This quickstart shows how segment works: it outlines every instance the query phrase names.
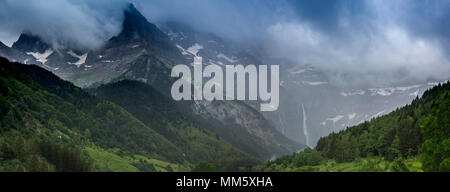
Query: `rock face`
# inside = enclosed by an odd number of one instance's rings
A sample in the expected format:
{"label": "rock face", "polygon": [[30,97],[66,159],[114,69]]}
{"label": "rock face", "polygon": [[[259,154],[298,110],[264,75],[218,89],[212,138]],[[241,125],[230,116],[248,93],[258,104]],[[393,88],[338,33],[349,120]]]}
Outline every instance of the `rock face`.
{"label": "rock face", "polygon": [[20,35],[18,40],[12,45],[12,48],[22,52],[37,52],[42,53],[51,48],[48,44],[44,43],[40,37],[34,35],[30,32],[25,32]]}

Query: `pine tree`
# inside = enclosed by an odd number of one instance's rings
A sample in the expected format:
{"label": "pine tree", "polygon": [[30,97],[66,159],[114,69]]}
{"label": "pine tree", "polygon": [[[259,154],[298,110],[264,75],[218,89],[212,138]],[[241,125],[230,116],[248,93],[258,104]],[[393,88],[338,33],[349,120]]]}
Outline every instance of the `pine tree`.
{"label": "pine tree", "polygon": [[14,152],[17,158],[21,160],[24,160],[26,155],[25,145],[25,141],[23,137],[19,136],[16,139],[16,140],[14,148]]}
{"label": "pine tree", "polygon": [[50,170],[50,164],[49,166],[48,162],[44,161],[41,161],[41,163],[39,171],[42,172],[49,172]]}
{"label": "pine tree", "polygon": [[442,102],[435,103],[433,110],[433,114],[426,118],[421,126],[421,129],[425,140],[421,147],[421,155],[420,155],[424,171],[450,171],[450,115],[450,99],[447,95],[447,99]]}
{"label": "pine tree", "polygon": [[406,164],[405,163],[402,157],[399,157],[397,158],[392,162],[390,166],[391,166],[391,170],[395,172],[408,172],[410,171]]}
{"label": "pine tree", "polygon": [[24,168],[22,165],[18,165],[16,169],[16,172],[26,172],[25,166]]}
{"label": "pine tree", "polygon": [[30,160],[30,171],[33,172],[39,172],[40,170],[40,161],[38,156],[36,155],[32,155],[31,159]]}
{"label": "pine tree", "polygon": [[84,135],[87,140],[91,139],[91,131],[87,128],[86,127],[84,134]]}

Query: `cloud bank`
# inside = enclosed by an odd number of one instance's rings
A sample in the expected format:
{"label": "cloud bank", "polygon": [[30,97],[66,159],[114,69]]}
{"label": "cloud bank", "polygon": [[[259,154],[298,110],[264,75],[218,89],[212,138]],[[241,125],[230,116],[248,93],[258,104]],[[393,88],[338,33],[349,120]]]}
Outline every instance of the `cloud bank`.
{"label": "cloud bank", "polygon": [[94,1],[82,0],[68,0],[48,1],[26,0],[0,0],[0,39],[10,46],[23,31],[31,30],[34,34],[41,36],[46,42],[56,46],[65,45],[76,46],[80,48],[94,48],[99,46],[108,38],[116,34],[120,31],[120,26],[123,15],[123,10],[127,2],[120,0],[98,0]]}
{"label": "cloud bank", "polygon": [[[431,78],[445,79],[450,77],[450,1],[420,0],[367,0],[363,1],[345,0],[276,0],[228,0],[224,1],[208,0],[130,0],[152,22],[176,21],[187,24],[200,31],[214,33],[219,36],[241,42],[264,44],[267,58],[283,58],[298,64],[310,64],[325,71],[334,81],[343,83],[368,81],[381,84],[416,80],[421,81]],[[126,0],[67,0],[49,1],[27,0],[0,0],[0,40],[10,45],[23,30],[30,29],[55,46],[62,44],[71,44],[82,47],[95,48],[119,32]]]}
{"label": "cloud bank", "polygon": [[351,1],[335,1],[330,6],[332,11],[316,10],[320,16],[316,16],[303,12],[298,13],[299,17],[293,19],[289,22],[280,22],[267,28],[268,40],[265,45],[273,57],[287,58],[299,64],[310,64],[325,71],[334,83],[343,85],[356,84],[370,84],[375,85],[427,80],[428,79],[448,79],[450,75],[449,48],[449,26],[442,24],[448,21],[450,4],[436,1],[416,1],[412,0],[386,1],[374,0],[356,4]]}
{"label": "cloud bank", "polygon": [[136,0],[135,3],[143,10],[145,15],[153,21],[159,22],[174,20],[191,25],[200,30],[217,34],[221,36],[243,42],[260,42],[265,45],[265,53],[268,57],[286,59],[298,64],[310,64],[326,72],[332,81],[338,84],[364,83],[369,82],[376,85],[416,81],[423,81],[431,78],[442,79],[449,79],[450,69],[449,57],[450,53],[450,2],[446,1],[420,0],[367,0],[363,1],[345,0],[325,0],[321,1],[313,0],[288,0],[272,1],[266,0],[230,1],[206,1],[198,0],[184,1],[180,0],[162,1],[157,0],[145,1]]}

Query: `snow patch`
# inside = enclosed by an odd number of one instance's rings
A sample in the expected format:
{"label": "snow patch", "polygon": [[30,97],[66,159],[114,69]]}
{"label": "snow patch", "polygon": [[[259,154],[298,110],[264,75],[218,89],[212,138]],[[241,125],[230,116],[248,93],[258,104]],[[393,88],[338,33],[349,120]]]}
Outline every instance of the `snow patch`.
{"label": "snow patch", "polygon": [[216,65],[227,66],[224,64],[220,61],[209,60],[209,64],[212,65]]}
{"label": "snow patch", "polygon": [[307,69],[298,69],[300,70],[292,71],[288,72],[293,75],[299,74],[303,73],[307,71]]}
{"label": "snow patch", "polygon": [[49,49],[47,50],[43,53],[35,52],[26,52],[27,55],[32,55],[37,61],[43,63],[41,64],[45,64],[48,60],[47,61],[48,56],[50,56],[53,52],[53,50]]}
{"label": "snow patch", "polygon": [[351,120],[355,118],[356,117],[356,113],[350,113],[352,114],[348,114],[348,119]]}
{"label": "snow patch", "polygon": [[333,123],[333,124],[337,122],[343,118],[345,117],[343,115],[339,115],[338,116],[331,118],[327,118],[326,120],[334,122]]}
{"label": "snow patch", "polygon": [[203,46],[197,43],[187,49],[187,53],[188,52],[194,55],[195,56],[199,56],[196,54],[200,51],[199,50],[203,48]]}
{"label": "snow patch", "polygon": [[414,92],[409,94],[411,96],[417,97],[419,93],[419,89]]}
{"label": "snow patch", "polygon": [[217,58],[222,58],[226,60],[231,63],[233,63],[237,62],[237,60],[232,58],[230,58],[225,55],[221,53],[217,55]]}
{"label": "snow patch", "polygon": [[169,32],[168,35],[170,39],[171,40],[175,40],[173,39],[178,38],[180,41],[187,37],[188,36],[185,36],[183,32],[176,33],[172,32]]}
{"label": "snow patch", "polygon": [[396,90],[398,90],[402,92],[407,91],[411,89],[418,88],[422,86],[419,84],[418,85],[414,85],[405,87],[396,87]]}
{"label": "snow patch", "polygon": [[372,94],[370,95],[375,96],[373,95],[387,96],[391,95],[397,91],[402,92],[404,92],[413,89],[421,87],[423,85],[418,84],[416,85],[407,86],[397,87],[379,88],[370,88],[369,90]]}
{"label": "snow patch", "polygon": [[82,55],[78,55],[71,50],[70,49],[67,53],[73,57],[78,58],[78,61],[73,63],[71,62],[69,62],[69,64],[73,64],[77,66],[78,67],[79,67],[85,63],[88,53],[86,53]]}
{"label": "snow patch", "polygon": [[176,46],[180,51],[182,55],[189,55],[189,53],[181,46],[177,44],[176,45]]}
{"label": "snow patch", "polygon": [[365,93],[365,91],[363,90],[354,90],[356,91],[345,92],[341,92],[340,95],[345,96],[343,97],[358,95],[364,95]]}
{"label": "snow patch", "polygon": [[317,82],[303,81],[304,84],[307,84],[313,86],[324,85],[329,83],[327,82]]}
{"label": "snow patch", "polygon": [[376,95],[387,96],[391,95],[395,92],[395,88],[370,88],[369,91],[373,94],[371,94],[372,96]]}

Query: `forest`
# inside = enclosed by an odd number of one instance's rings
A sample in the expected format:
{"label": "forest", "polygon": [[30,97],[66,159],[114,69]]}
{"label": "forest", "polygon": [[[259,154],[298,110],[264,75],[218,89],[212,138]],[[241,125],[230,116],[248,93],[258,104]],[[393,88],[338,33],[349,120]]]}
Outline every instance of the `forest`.
{"label": "forest", "polygon": [[261,171],[390,171],[450,171],[450,82],[438,85],[426,91],[421,98],[414,99],[411,104],[397,109],[389,114],[373,119],[339,132],[321,138],[314,149],[309,149],[268,162],[265,166],[256,168]]}

